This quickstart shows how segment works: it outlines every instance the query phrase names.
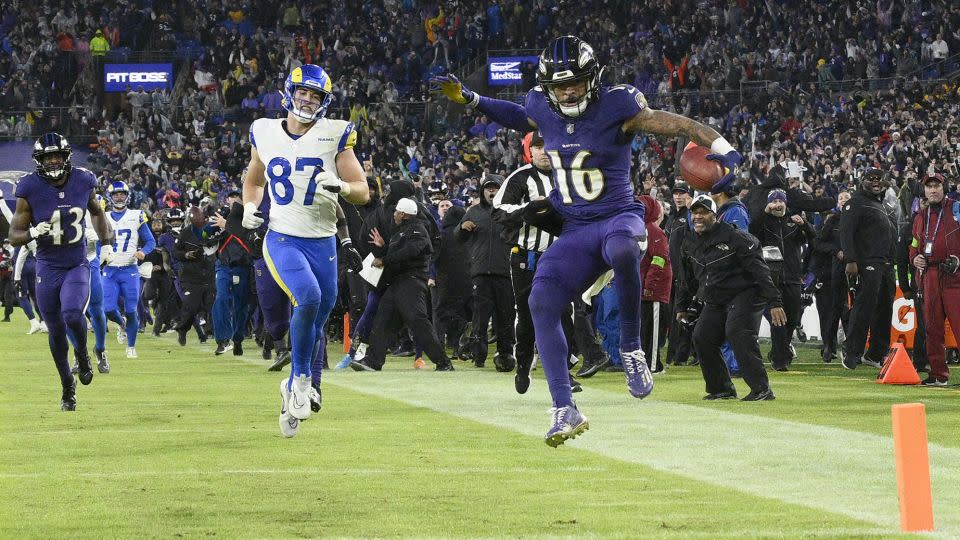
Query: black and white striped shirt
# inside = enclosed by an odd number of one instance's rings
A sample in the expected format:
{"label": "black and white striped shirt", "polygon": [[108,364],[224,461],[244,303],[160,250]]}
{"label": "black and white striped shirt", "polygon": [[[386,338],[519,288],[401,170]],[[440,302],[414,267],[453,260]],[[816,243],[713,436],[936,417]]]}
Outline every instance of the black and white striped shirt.
{"label": "black and white striped shirt", "polygon": [[523,208],[535,198],[545,198],[552,190],[551,176],[537,169],[533,165],[529,164],[519,168],[509,175],[499,190],[493,202],[495,214],[498,210],[505,214],[502,219],[497,219],[504,225],[518,231],[515,242],[521,247],[531,251],[543,252],[553,243],[555,237],[522,221]]}

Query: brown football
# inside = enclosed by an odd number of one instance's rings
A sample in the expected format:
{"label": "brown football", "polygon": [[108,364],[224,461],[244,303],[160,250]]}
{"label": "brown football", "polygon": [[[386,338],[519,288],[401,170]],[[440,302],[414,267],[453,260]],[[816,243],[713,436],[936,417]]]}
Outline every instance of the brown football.
{"label": "brown football", "polygon": [[690,142],[684,150],[679,161],[680,174],[687,183],[697,191],[709,191],[723,176],[723,170],[721,165],[714,161],[707,160],[706,156],[711,153],[709,148]]}

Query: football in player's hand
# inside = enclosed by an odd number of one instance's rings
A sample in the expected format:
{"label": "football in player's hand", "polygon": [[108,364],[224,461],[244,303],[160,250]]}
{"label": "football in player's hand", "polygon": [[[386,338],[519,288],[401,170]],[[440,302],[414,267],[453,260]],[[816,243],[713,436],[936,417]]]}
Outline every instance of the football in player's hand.
{"label": "football in player's hand", "polygon": [[710,148],[697,145],[691,141],[684,150],[680,158],[679,164],[680,174],[687,183],[696,190],[709,192],[716,182],[723,178],[723,171],[721,165],[715,161],[707,160],[706,156],[711,153]]}

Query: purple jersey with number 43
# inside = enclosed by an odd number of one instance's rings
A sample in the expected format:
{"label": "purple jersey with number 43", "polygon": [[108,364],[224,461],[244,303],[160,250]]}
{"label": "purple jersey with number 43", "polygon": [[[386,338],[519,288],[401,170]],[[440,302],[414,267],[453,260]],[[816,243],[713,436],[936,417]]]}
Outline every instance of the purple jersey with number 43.
{"label": "purple jersey with number 43", "polygon": [[97,184],[95,176],[88,170],[74,166],[65,184],[59,188],[55,187],[35,173],[23,176],[16,185],[15,197],[26,199],[31,208],[32,216],[30,226],[46,221],[52,225],[49,233],[37,239],[38,247],[36,258],[44,267],[66,269],[86,264],[85,218],[89,201]]}
{"label": "purple jersey with number 43", "polygon": [[589,221],[609,217],[625,211],[643,212],[643,206],[635,202],[630,172],[632,137],[624,135],[621,130],[622,124],[645,108],[646,102],[642,94],[630,85],[602,86],[597,101],[590,105],[579,118],[563,118],[551,109],[543,91],[537,86],[526,95],[525,110],[527,116],[535,122],[544,140],[544,148],[552,163],[554,189],[550,195],[550,199],[557,211],[568,221]]}

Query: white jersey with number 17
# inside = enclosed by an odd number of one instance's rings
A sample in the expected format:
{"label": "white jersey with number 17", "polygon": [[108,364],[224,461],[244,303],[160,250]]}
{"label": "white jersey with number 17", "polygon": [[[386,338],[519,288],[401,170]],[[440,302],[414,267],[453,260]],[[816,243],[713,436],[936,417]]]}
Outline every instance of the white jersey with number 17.
{"label": "white jersey with number 17", "polygon": [[269,229],[287,235],[306,238],[321,238],[333,236],[336,232],[338,195],[323,189],[318,184],[326,178],[336,177],[336,155],[355,145],[356,137],[353,124],[346,121],[321,118],[304,134],[298,137],[291,136],[284,127],[285,119],[258,119],[250,126],[250,139],[264,165],[267,187],[271,201]]}

